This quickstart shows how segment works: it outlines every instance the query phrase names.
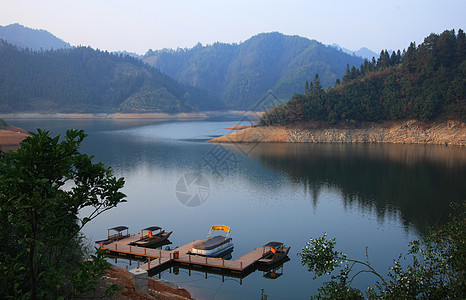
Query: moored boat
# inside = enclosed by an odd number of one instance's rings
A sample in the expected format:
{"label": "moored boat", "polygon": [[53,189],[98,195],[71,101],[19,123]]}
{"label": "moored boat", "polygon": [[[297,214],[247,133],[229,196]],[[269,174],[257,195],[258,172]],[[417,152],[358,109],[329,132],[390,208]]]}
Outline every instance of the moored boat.
{"label": "moored boat", "polygon": [[[232,251],[233,247],[232,238],[229,236],[230,232],[230,227],[223,225],[213,225],[210,230],[207,238],[194,244],[193,245],[190,254],[193,254],[205,256],[216,257],[221,255],[229,251]],[[226,235],[214,235],[212,234],[217,231],[222,231],[226,232]]]}
{"label": "moored boat", "polygon": [[282,259],[286,258],[290,248],[285,246],[284,243],[278,242],[270,242],[263,246],[263,256],[258,260],[258,264],[267,265],[271,265],[282,260]]}
{"label": "moored boat", "polygon": [[160,227],[158,226],[152,226],[144,229],[142,229],[140,239],[131,243],[131,245],[133,245],[143,247],[154,247],[158,245],[160,245],[167,241],[167,240],[172,233],[172,231],[168,232],[167,232]]}
{"label": "moored boat", "polygon": [[[108,234],[107,239],[101,240],[94,242],[100,245],[106,245],[130,236],[129,232],[128,231],[129,228],[126,226],[117,226],[107,230]],[[116,232],[114,233],[110,234],[112,233],[110,232]],[[126,230],[126,233],[123,232]]]}

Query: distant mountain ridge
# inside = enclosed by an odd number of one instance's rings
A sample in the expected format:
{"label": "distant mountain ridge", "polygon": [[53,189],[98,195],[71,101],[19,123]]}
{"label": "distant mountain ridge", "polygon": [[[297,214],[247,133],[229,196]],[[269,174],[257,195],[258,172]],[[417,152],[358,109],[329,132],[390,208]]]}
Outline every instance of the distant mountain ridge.
{"label": "distant mountain ridge", "polygon": [[345,53],[333,47],[327,46],[317,41],[297,36],[289,36],[276,32],[259,34],[239,44],[216,43],[206,46],[199,44],[190,49],[148,51],[144,57],[144,61],[181,82],[208,90],[216,94],[227,107],[238,109],[249,109],[271,90],[278,97],[284,100],[289,99],[292,95],[303,91],[306,80],[312,80],[317,72],[324,87],[328,87],[334,84],[337,79],[341,79],[345,72],[347,66],[358,66],[364,62],[362,58]]}
{"label": "distant mountain ridge", "polygon": [[378,60],[379,56],[380,55],[366,47],[363,47],[356,51],[353,51],[343,47],[335,43],[334,43],[330,45],[330,46],[340,50],[348,54],[358,56],[368,60],[371,61],[373,57]]}
{"label": "distant mountain ridge", "polygon": [[6,41],[11,44],[15,45],[21,48],[28,48],[34,50],[45,50],[58,49],[69,48],[72,46],[70,44],[55,36],[49,32],[44,30],[34,29],[29,28],[16,23],[5,26],[0,26],[0,38]]}
{"label": "distant mountain ridge", "polygon": [[97,112],[108,113],[120,112],[125,113],[148,113],[157,112],[174,113],[213,109],[224,109],[223,105],[219,103],[206,91],[180,84],[168,76],[136,59],[127,55],[119,55],[92,49],[88,47],[76,47],[51,51],[33,51],[19,48],[0,39],[0,112],[6,113],[29,112],[95,113]]}
{"label": "distant mountain ridge", "polygon": [[[140,104],[139,110],[177,110],[204,109],[208,110],[225,109],[233,109],[248,110],[271,91],[284,102],[296,93],[303,92],[305,80],[311,80],[317,72],[324,88],[332,86],[337,79],[341,79],[347,67],[358,66],[364,61],[361,57],[346,53],[332,46],[327,46],[317,41],[297,36],[289,36],[276,32],[259,34],[239,44],[216,43],[206,46],[199,44],[190,49],[148,51],[143,57],[125,51],[115,52],[116,57],[134,56],[134,62],[140,59],[185,85],[182,91],[190,86],[197,87],[197,96],[206,93],[206,100],[193,105],[183,106],[168,95],[175,92],[164,93],[161,89],[156,92],[145,87],[138,90],[137,94],[130,96],[117,108],[110,105],[98,106],[98,110],[105,109],[118,110],[127,109],[131,111]],[[12,24],[0,28],[0,38],[4,37],[9,43],[21,48],[28,48],[33,50],[72,49],[70,45],[46,31],[27,28],[19,24]],[[157,105],[161,104],[160,100],[164,99],[164,108],[141,105],[141,98],[148,105],[154,98]],[[96,67],[101,65],[100,58],[104,52],[99,52]],[[82,106],[80,110],[90,110],[89,103]],[[53,109],[65,109],[54,102]],[[177,92],[176,99],[181,99]],[[188,96],[193,94],[187,91]],[[87,78],[83,77],[84,82]]]}

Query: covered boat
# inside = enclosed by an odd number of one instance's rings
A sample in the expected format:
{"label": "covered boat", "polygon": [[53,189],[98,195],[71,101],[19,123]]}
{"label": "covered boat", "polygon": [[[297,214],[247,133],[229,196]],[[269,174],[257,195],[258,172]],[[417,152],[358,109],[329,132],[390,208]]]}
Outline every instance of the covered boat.
{"label": "covered boat", "polygon": [[290,247],[285,247],[284,243],[278,242],[270,242],[263,246],[263,255],[258,261],[259,264],[266,265],[271,265],[282,260],[287,257],[288,251],[289,253]]}
{"label": "covered boat", "polygon": [[[233,247],[232,238],[229,236],[230,232],[230,227],[223,225],[213,225],[210,230],[207,238],[203,240],[193,244],[192,248],[190,253],[205,256],[215,257],[224,254],[229,251],[232,251]],[[217,231],[222,231],[226,232],[226,235],[214,235],[212,234]]]}
{"label": "covered boat", "polygon": [[139,246],[144,247],[154,247],[158,245],[160,245],[167,241],[168,237],[172,234],[172,231],[168,232],[167,232],[160,227],[158,226],[152,226],[144,229],[142,229],[140,239],[131,243],[131,245]]}
{"label": "covered boat", "polygon": [[[95,243],[99,244],[100,245],[106,245],[119,240],[130,236],[130,235],[128,231],[129,228],[126,226],[117,226],[107,230],[108,232],[107,239],[103,240],[96,241]],[[124,232],[126,229],[126,233]]]}

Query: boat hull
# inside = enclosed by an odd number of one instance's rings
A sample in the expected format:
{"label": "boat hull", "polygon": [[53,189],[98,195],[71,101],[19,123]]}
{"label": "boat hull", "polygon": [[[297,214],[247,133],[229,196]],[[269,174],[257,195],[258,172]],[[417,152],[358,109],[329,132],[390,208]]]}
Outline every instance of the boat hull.
{"label": "boat hull", "polygon": [[99,244],[106,245],[117,241],[131,236],[131,234],[123,234],[125,235],[120,235],[108,238],[104,240],[100,240],[95,242],[97,244]]}
{"label": "boat hull", "polygon": [[219,242],[218,245],[205,247],[204,243],[209,242],[209,238],[197,244],[194,244],[191,250],[191,254],[193,254],[205,256],[216,257],[233,250],[233,244],[230,237],[222,242]]}
{"label": "boat hull", "polygon": [[131,245],[143,247],[147,247],[148,248],[157,246],[165,243],[168,239],[172,232],[168,232],[158,236],[154,236],[153,238],[148,238],[141,240],[136,241],[132,243],[131,244]]}
{"label": "boat hull", "polygon": [[227,243],[213,249],[208,250],[202,249],[198,249],[192,248],[191,250],[191,254],[199,255],[203,256],[214,257],[220,256],[228,252],[233,250],[234,246],[232,243]]}
{"label": "boat hull", "polygon": [[272,265],[286,258],[290,249],[290,247],[285,247],[281,249],[276,253],[275,254],[269,251],[270,252],[265,253],[263,257],[256,262],[260,265]]}

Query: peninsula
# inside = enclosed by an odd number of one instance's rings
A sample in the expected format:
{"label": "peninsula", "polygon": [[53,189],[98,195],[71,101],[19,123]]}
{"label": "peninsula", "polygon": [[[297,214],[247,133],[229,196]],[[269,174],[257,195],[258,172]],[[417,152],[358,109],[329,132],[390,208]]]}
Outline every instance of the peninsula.
{"label": "peninsula", "polygon": [[466,123],[452,120],[441,122],[424,122],[412,120],[406,121],[388,121],[380,123],[368,122],[356,125],[326,125],[319,122],[312,122],[293,126],[289,125],[265,126],[252,126],[238,130],[226,135],[209,140],[209,142],[222,143],[337,143],[383,143],[406,144],[428,144],[458,146],[466,147]]}
{"label": "peninsula", "polygon": [[0,151],[5,152],[11,151],[15,151],[20,148],[20,142],[30,135],[26,130],[10,125],[5,122],[1,119],[0,120],[1,124],[0,129]]}
{"label": "peninsula", "polygon": [[466,49],[466,34],[460,29],[457,34],[453,31],[446,31],[439,35],[432,34],[426,38],[424,43],[417,46],[413,42],[403,53],[399,50],[390,55],[387,50],[382,51],[378,60],[366,61],[358,68],[348,66],[342,82],[337,80],[334,86],[324,91],[317,73],[311,82],[305,81],[305,94],[295,94],[287,103],[279,105],[263,114],[260,118],[257,126],[244,129],[210,141],[215,142],[281,142],[344,143],[404,143],[413,144],[466,145]]}

